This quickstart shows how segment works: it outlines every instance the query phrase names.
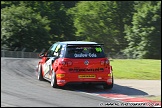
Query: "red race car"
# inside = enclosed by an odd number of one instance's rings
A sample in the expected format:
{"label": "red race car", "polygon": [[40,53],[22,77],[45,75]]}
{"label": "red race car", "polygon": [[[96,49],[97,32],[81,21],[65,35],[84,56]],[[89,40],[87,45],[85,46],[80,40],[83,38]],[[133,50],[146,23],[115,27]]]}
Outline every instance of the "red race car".
{"label": "red race car", "polygon": [[52,45],[47,52],[38,54],[40,55],[38,56],[42,58],[41,59],[38,64],[38,69],[37,73],[38,77],[39,80],[43,80],[45,79],[51,82],[51,86],[55,88],[58,87],[62,87],[66,85],[66,84],[73,83],[88,83],[104,85],[103,86],[104,89],[109,89],[113,87],[113,76],[112,67],[110,64],[110,62],[104,53],[103,44],[99,44],[95,42],[79,41],[65,41],[63,42],[57,42]]}

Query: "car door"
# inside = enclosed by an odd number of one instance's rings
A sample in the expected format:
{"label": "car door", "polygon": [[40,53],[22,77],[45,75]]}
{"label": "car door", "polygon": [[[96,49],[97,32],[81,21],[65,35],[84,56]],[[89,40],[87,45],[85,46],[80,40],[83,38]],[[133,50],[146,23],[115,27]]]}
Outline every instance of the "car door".
{"label": "car door", "polygon": [[46,54],[46,59],[44,65],[43,63],[43,67],[44,77],[50,79],[50,73],[52,72],[50,72],[52,69],[52,64],[54,61],[56,57],[54,54],[56,49],[59,44],[57,43],[56,43],[52,45],[49,49]]}

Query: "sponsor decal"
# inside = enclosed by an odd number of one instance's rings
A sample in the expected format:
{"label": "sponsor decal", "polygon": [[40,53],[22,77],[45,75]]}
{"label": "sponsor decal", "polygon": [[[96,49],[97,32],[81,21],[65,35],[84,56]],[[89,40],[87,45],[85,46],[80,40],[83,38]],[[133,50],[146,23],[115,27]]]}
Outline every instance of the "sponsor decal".
{"label": "sponsor decal", "polygon": [[104,68],[69,68],[69,71],[72,72],[91,72],[89,71],[93,72],[100,71],[104,71]]}
{"label": "sponsor decal", "polygon": [[97,55],[93,53],[86,54],[82,53],[78,54],[76,53],[75,52],[74,57],[97,57]]}

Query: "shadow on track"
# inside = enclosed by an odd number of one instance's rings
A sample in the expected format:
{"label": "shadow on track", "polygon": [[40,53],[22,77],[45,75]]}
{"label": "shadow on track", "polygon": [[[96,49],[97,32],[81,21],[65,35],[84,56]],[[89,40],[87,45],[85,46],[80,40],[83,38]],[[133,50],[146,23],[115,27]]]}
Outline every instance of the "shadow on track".
{"label": "shadow on track", "polygon": [[115,84],[114,83],[114,87],[111,89],[102,89],[104,88],[100,85],[84,84],[80,84],[74,85],[76,84],[70,84],[72,85],[67,85],[62,88],[58,88],[64,90],[68,90],[82,92],[90,93],[101,94],[116,94],[131,95],[147,95],[149,94],[145,92],[137,89],[136,88],[132,88],[127,86],[123,86]]}

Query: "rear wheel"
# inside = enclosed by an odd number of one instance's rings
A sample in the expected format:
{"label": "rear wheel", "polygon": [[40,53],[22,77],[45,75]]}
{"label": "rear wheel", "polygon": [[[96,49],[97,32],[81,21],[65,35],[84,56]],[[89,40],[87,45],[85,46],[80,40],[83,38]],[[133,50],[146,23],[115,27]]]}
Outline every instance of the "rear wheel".
{"label": "rear wheel", "polygon": [[112,75],[112,84],[111,85],[105,84],[103,86],[104,89],[109,89],[113,88],[114,80]]}
{"label": "rear wheel", "polygon": [[42,73],[42,68],[41,64],[39,64],[38,69],[38,77],[37,75],[38,79],[38,80],[43,81],[44,79]]}
{"label": "rear wheel", "polygon": [[56,77],[56,75],[54,71],[52,71],[51,82],[51,87],[56,88],[58,87]]}

